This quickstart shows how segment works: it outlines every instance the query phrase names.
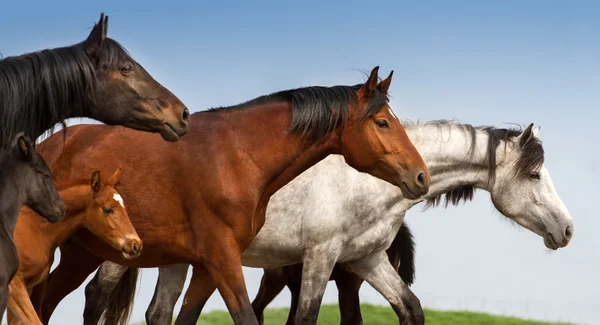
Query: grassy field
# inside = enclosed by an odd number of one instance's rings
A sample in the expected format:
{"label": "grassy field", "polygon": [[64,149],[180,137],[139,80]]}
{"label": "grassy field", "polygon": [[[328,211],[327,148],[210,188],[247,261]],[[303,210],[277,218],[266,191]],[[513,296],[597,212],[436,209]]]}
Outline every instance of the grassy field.
{"label": "grassy field", "polygon": [[[497,316],[482,313],[462,312],[449,312],[430,310],[425,310],[427,325],[569,325],[566,323],[552,323],[526,320],[514,318]],[[364,304],[361,308],[365,325],[398,325],[397,317],[389,307],[376,306]],[[228,325],[233,324],[229,315],[226,311],[214,311],[202,315],[197,325]],[[337,305],[323,305],[319,314],[318,325],[339,325],[339,314]],[[289,311],[283,307],[282,309],[268,309],[265,315],[265,325],[284,325]]]}

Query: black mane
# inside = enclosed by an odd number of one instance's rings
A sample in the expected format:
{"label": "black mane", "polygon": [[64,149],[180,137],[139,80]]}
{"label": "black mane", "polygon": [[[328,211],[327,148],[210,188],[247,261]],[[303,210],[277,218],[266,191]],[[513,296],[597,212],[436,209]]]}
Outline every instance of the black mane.
{"label": "black mane", "polygon": [[[352,86],[339,86],[327,87],[315,86],[286,90],[262,96],[234,106],[213,108],[207,111],[237,110],[280,102],[292,102],[292,120],[290,132],[312,136],[317,139],[321,139],[339,126],[347,124],[350,106],[359,104],[356,93],[364,84],[359,84]],[[360,119],[365,119],[380,111],[389,101],[388,96],[376,88],[370,96],[366,109]]]}
{"label": "black mane", "polygon": [[[444,120],[439,120],[426,123],[427,125],[448,126],[460,126],[463,132],[469,134],[471,141],[471,153],[473,153],[476,146],[476,131],[480,130],[488,133],[488,140],[486,150],[486,154],[487,166],[489,171],[488,180],[488,184],[492,184],[495,180],[497,165],[496,151],[502,141],[507,141],[522,134],[523,130],[498,128],[487,126],[477,127],[467,124],[458,124]],[[516,162],[514,169],[515,177],[528,177],[529,173],[538,169],[544,164],[544,150],[541,141],[537,138],[532,136],[517,144],[522,147],[522,153]],[[444,200],[444,207],[448,207],[448,204],[457,205],[462,201],[466,202],[472,200],[476,189],[470,185],[456,188],[427,200],[424,209],[437,206]]]}
{"label": "black mane", "polygon": [[[83,43],[79,43],[73,46],[44,50],[13,57],[8,57],[0,60],[0,126],[0,136],[1,146],[5,147],[16,133],[23,132],[31,139],[35,139],[60,122],[65,128],[64,120],[70,117],[80,116],[93,99],[96,78],[94,68],[91,61],[85,53]],[[115,41],[107,38],[103,41],[102,50],[103,63],[110,65],[128,56],[127,52]]]}

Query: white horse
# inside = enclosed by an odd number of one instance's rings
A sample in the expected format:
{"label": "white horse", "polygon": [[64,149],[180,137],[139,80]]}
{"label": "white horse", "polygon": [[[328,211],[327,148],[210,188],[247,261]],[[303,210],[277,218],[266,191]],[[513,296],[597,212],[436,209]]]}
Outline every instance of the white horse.
{"label": "white horse", "polygon": [[[368,282],[391,303],[402,324],[424,324],[424,317],[419,301],[401,279],[385,253],[397,234],[407,210],[425,200],[432,205],[437,205],[445,193],[447,202],[456,204],[462,199],[469,199],[475,188],[490,192],[493,204],[503,215],[542,237],[546,247],[554,250],[567,245],[574,233],[570,215],[554,188],[550,175],[544,165],[544,151],[536,131],[531,124],[523,131],[483,127],[475,128],[469,125],[439,121],[406,127],[406,131],[428,166],[432,177],[429,193],[420,200],[406,200],[397,188],[383,181],[348,167],[341,156],[330,156],[302,174],[277,192],[269,202],[265,224],[250,246],[243,253],[243,265],[261,268],[274,268],[292,264],[303,263],[301,288],[295,320],[295,324],[315,324],[323,295],[334,266],[339,263]],[[153,314],[169,315],[168,323],[186,277],[187,265],[174,265],[161,269],[156,292],[147,317],[148,324],[157,324],[158,319]],[[88,301],[100,301],[94,295],[106,294],[115,287],[115,280],[127,269],[106,261],[86,291]],[[104,310],[100,303],[85,308]]]}

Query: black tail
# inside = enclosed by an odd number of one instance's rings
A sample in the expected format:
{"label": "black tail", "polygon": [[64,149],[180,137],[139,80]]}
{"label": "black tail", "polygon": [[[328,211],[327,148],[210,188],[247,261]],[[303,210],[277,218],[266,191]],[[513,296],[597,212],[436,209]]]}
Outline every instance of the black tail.
{"label": "black tail", "polygon": [[409,286],[413,284],[415,279],[415,243],[411,232],[407,225],[403,222],[392,244],[392,245],[399,255],[400,264],[398,272],[403,281]]}
{"label": "black tail", "polygon": [[131,314],[136,289],[139,270],[138,268],[128,268],[122,276],[117,285],[111,294],[107,308],[98,324],[115,325],[119,324],[122,325],[127,325]]}

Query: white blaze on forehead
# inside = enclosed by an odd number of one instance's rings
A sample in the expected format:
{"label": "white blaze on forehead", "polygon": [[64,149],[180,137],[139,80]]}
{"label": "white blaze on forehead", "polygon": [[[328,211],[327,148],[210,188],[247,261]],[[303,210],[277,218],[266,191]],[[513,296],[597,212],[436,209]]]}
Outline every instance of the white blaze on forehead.
{"label": "white blaze on forehead", "polygon": [[119,203],[124,209],[124,202],[121,196],[119,195],[121,194],[116,193],[113,195],[113,199],[118,202],[119,202]]}

